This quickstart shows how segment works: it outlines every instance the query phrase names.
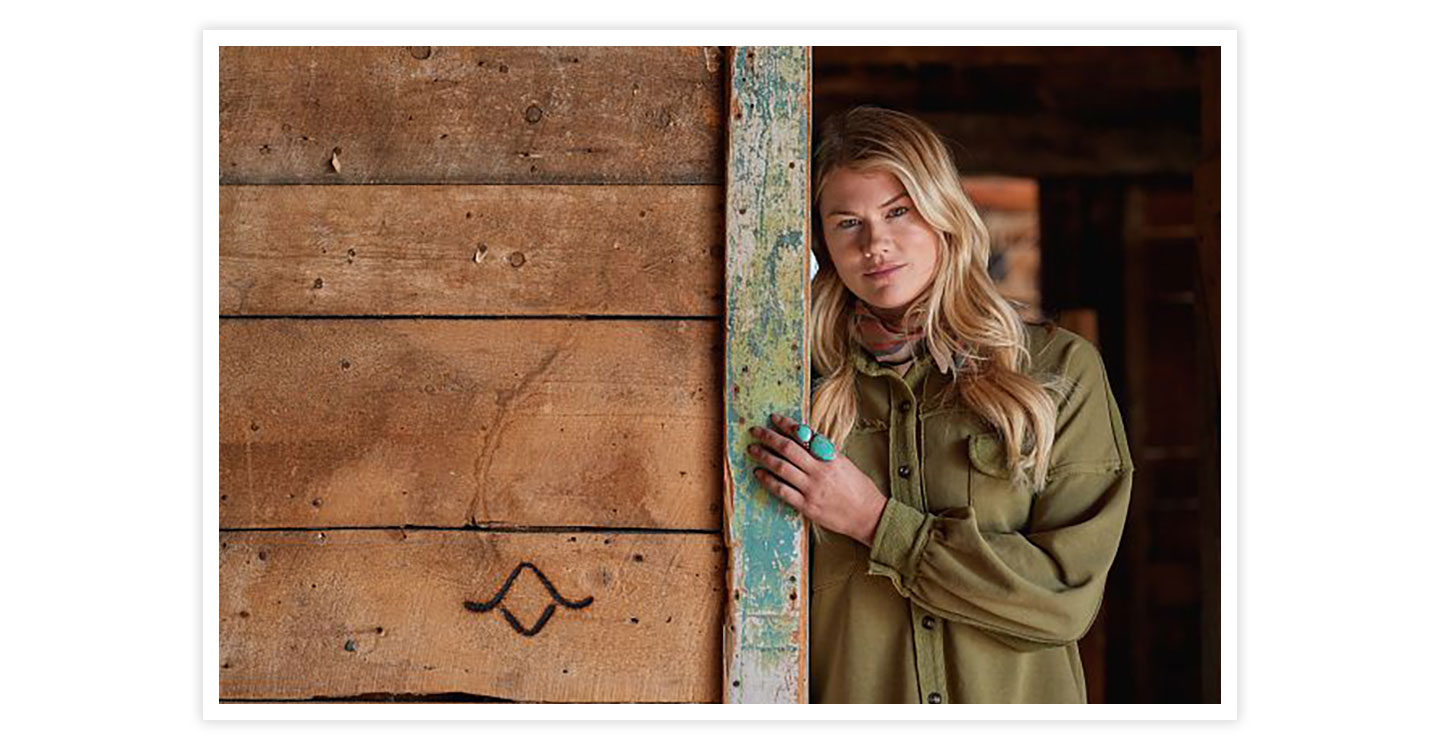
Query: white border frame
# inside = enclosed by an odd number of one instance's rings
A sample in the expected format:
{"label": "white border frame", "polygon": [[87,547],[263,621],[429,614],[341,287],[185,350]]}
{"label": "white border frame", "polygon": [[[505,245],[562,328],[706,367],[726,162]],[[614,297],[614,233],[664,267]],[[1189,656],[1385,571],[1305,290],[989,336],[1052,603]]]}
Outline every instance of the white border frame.
{"label": "white border frame", "polygon": [[[203,88],[201,185],[203,205],[202,376],[203,405],[202,550],[202,714],[204,719],[337,719],[356,720],[477,719],[502,720],[903,720],[1048,719],[1052,720],[1179,719],[1233,720],[1238,718],[1237,640],[1238,386],[1238,249],[1237,244],[1238,32],[1234,30],[1142,31],[958,31],[555,30],[491,31],[421,30],[395,31],[266,31],[206,30],[202,32]],[[561,46],[693,45],[1122,46],[1221,46],[1221,551],[1221,704],[1165,705],[893,705],[557,704],[220,704],[218,694],[218,315],[218,48],[231,45],[413,45]]]}

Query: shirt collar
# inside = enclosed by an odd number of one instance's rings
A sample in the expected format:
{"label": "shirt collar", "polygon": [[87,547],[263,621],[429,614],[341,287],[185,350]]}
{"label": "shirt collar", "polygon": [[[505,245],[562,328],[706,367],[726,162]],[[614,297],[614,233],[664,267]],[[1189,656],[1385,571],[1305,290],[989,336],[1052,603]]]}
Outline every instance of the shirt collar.
{"label": "shirt collar", "polygon": [[933,364],[933,359],[926,347],[921,347],[915,357],[913,364],[903,377],[892,368],[877,361],[871,353],[858,345],[853,347],[852,356],[854,365],[858,371],[876,377],[890,376],[917,384],[924,375]]}

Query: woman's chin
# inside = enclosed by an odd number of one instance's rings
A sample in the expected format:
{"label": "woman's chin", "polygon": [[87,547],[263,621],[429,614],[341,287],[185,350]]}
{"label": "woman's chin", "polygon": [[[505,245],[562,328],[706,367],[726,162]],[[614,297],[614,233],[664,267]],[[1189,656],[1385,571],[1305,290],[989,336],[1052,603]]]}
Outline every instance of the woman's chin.
{"label": "woman's chin", "polygon": [[904,295],[893,291],[887,288],[880,294],[872,293],[861,297],[871,308],[883,310],[894,310],[903,308],[911,301]]}

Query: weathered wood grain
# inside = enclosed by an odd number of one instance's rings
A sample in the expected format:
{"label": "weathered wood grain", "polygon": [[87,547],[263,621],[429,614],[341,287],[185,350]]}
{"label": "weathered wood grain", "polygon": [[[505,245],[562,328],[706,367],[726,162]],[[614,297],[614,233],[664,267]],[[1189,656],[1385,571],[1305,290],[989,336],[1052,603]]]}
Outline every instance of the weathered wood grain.
{"label": "weathered wood grain", "polygon": [[413,525],[450,527],[475,524],[719,529],[721,514],[721,331],[714,321],[280,319],[226,318],[220,323],[220,522],[223,528]]}
{"label": "weathered wood grain", "polygon": [[[717,702],[720,697],[720,619],[725,547],[711,534],[515,533],[420,530],[324,530],[221,533],[219,608],[220,695],[227,699],[290,699],[382,693],[427,694],[453,692],[520,701],[617,702]],[[465,602],[488,604],[518,567],[519,571],[503,599],[484,612],[465,607]],[[504,616],[507,610],[525,632],[534,629],[552,603],[555,609],[533,635],[523,635]],[[573,608],[555,602],[539,576],[545,576],[559,596],[581,606]]]}
{"label": "weathered wood grain", "polygon": [[747,432],[754,423],[768,424],[768,414],[780,413],[804,420],[808,417],[809,367],[804,326],[808,313],[810,54],[808,47],[736,47],[730,60],[731,85],[727,199],[727,275],[725,385],[725,534],[730,549],[724,654],[726,703],[803,703],[808,701],[808,528],[802,516],[768,492],[752,473],[758,464],[747,457],[746,447],[755,441]]}
{"label": "weathered wood grain", "polygon": [[719,49],[711,47],[221,47],[219,57],[220,176],[223,184],[450,183],[611,183],[718,184],[722,178],[721,116],[724,104]]}
{"label": "weathered wood grain", "polygon": [[227,186],[220,189],[220,313],[225,314],[607,314],[692,316],[720,314],[723,289],[723,191],[719,186]]}

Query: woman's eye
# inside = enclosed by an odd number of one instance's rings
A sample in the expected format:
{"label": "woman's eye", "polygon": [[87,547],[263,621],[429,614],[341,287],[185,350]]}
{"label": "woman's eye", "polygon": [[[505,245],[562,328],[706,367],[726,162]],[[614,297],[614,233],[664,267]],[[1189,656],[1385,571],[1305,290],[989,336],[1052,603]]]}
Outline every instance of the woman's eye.
{"label": "woman's eye", "polygon": [[[837,229],[849,229],[859,224],[858,220],[852,218],[848,218],[842,220],[835,225]],[[891,210],[887,217],[892,218],[902,216],[909,212],[909,207],[900,206]]]}

